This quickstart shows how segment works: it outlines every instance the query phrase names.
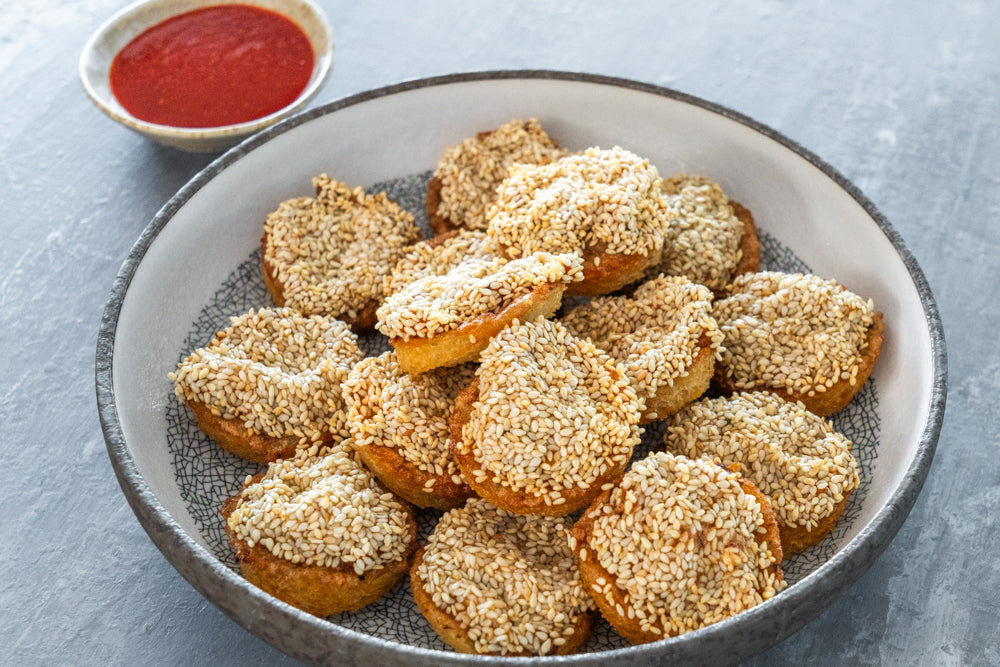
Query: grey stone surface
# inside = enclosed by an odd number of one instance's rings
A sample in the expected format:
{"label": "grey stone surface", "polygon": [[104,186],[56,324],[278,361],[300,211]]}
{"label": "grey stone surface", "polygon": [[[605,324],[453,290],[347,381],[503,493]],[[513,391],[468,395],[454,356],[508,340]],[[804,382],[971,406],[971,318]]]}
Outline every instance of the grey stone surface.
{"label": "grey stone surface", "polygon": [[[1000,312],[994,286],[1000,276],[1000,56],[1000,4],[984,0],[941,2],[649,2],[355,3],[325,0],[337,43],[333,76],[313,104],[402,80],[466,70],[536,68],[594,72],[669,86],[739,110],[773,127],[818,154],[856,183],[892,222],[922,266],[938,301],[948,342],[950,373],[949,406],[935,460],[916,506],[893,543],[866,574],[807,627],[751,662],[755,664],[999,664],[997,608],[1000,604],[1000,537],[996,509],[1000,499],[1000,467],[995,454],[1000,363],[994,347]],[[87,100],[76,79],[76,60],[90,32],[125,3],[113,0],[31,0],[0,4],[0,208],[5,240],[0,246],[0,344],[4,350],[0,432],[5,462],[0,473],[0,662],[11,664],[294,664],[291,660],[237,626],[190,587],[150,543],[123,498],[108,462],[95,408],[92,374],[95,340],[103,304],[123,258],[155,211],[210,159],[155,146],[103,117]]]}

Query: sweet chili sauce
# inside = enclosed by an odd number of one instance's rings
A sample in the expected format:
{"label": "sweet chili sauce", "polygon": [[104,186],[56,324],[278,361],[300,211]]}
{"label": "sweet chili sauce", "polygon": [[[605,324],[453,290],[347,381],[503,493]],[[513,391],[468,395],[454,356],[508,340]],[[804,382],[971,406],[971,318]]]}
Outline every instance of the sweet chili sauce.
{"label": "sweet chili sauce", "polygon": [[205,7],[169,18],[140,34],[117,53],[110,69],[111,90],[121,105],[134,116],[151,123],[190,128],[214,127],[246,122],[271,114],[293,102],[307,85],[313,69],[315,57],[310,42],[300,27],[284,16],[263,8],[236,4]]}

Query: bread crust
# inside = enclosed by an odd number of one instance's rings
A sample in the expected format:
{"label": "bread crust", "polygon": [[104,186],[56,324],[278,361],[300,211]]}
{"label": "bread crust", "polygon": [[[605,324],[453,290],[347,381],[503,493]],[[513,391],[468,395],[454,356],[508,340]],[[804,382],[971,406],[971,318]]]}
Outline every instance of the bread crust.
{"label": "bread crust", "polygon": [[824,392],[818,392],[813,396],[791,392],[783,388],[770,387],[762,383],[749,387],[737,388],[732,379],[728,377],[722,364],[716,366],[714,380],[719,389],[728,395],[738,391],[768,391],[792,402],[801,401],[810,412],[822,417],[826,417],[844,408],[863,386],[869,377],[880,353],[884,341],[885,327],[883,314],[876,310],[873,315],[873,322],[868,331],[866,339],[867,344],[865,352],[861,359],[855,384],[851,384],[849,380],[841,379]]}
{"label": "bread crust", "polygon": [[[437,475],[422,470],[412,463],[408,461],[393,448],[376,445],[359,446],[356,442],[352,447],[365,466],[391,491],[405,500],[420,507],[447,510],[461,505],[474,494],[467,484],[456,484],[449,475]],[[432,487],[425,486],[430,480],[435,480]]]}
{"label": "bread crust", "polygon": [[435,235],[427,239],[420,241],[433,249],[441,245],[446,241],[452,238],[459,236],[463,229],[459,227],[452,227],[440,232],[436,231]]}
{"label": "bread crust", "polygon": [[665,419],[678,411],[684,406],[700,397],[710,386],[716,365],[715,350],[711,348],[711,340],[706,336],[702,336],[698,342],[699,349],[686,376],[675,378],[672,385],[664,383],[660,386],[652,397],[647,398],[640,423],[648,423],[652,421]]}
{"label": "bread crust", "polygon": [[[269,234],[265,231],[261,238],[261,265],[264,283],[276,306],[285,307],[285,301],[282,284],[277,280],[277,270],[268,259],[265,251],[268,241]],[[377,321],[376,312],[381,303],[377,300],[373,299],[368,301],[357,310],[357,316],[353,318],[348,318],[346,313],[334,314],[337,318],[347,323],[355,333],[367,332],[373,329]]]}
{"label": "bread crust", "polygon": [[[222,448],[244,459],[261,464],[266,464],[281,458],[289,458],[295,453],[301,438],[295,435],[280,437],[255,432],[246,427],[240,419],[228,419],[215,415],[207,404],[196,400],[186,400],[185,403],[192,413],[200,429],[210,437]],[[333,436],[325,431],[321,436],[320,442],[332,442]]]}
{"label": "bread crust", "polygon": [[662,257],[662,248],[646,255],[636,254],[616,254],[607,252],[607,244],[602,241],[583,250],[583,281],[571,283],[567,289],[567,294],[583,296],[599,296],[609,294],[641,279],[649,267],[658,264]]}
{"label": "bread crust", "polygon": [[480,353],[498,333],[510,325],[516,319],[523,322],[533,320],[538,317],[550,317],[559,307],[566,288],[565,283],[543,283],[499,310],[481,314],[467,320],[455,328],[437,334],[429,338],[393,338],[389,341],[395,350],[401,367],[405,372],[416,375],[443,366],[453,366],[478,359]]}
{"label": "bread crust", "polygon": [[[411,591],[418,608],[440,637],[450,646],[460,653],[475,654],[474,643],[469,637],[468,632],[455,617],[449,614],[434,603],[432,597],[424,588],[418,574],[418,568],[422,561],[424,549],[422,547],[416,554],[410,574]],[[581,613],[575,622],[573,635],[566,636],[566,642],[552,651],[549,655],[567,655],[577,652],[590,635],[593,616],[589,613]],[[528,652],[489,654],[516,657],[526,657],[536,655]]]}
{"label": "bread crust", "polygon": [[[730,200],[729,204],[735,215],[742,224],[742,232],[739,247],[741,258],[730,274],[730,280],[740,274],[759,271],[761,250],[758,233],[752,213],[738,202]],[[715,294],[719,296],[720,291]]]}
{"label": "bread crust", "polygon": [[[389,591],[408,570],[417,545],[417,525],[408,506],[404,506],[409,514],[408,523],[410,538],[407,550],[401,558],[386,564],[381,568],[357,575],[351,566],[343,564],[337,568],[297,564],[276,556],[258,543],[251,547],[228,526],[228,518],[238,505],[240,497],[238,493],[224,502],[222,510],[226,533],[234,550],[244,576],[250,583],[279,599],[308,613],[321,617],[345,611],[356,611],[373,602]],[[250,483],[258,482],[264,475],[259,473]]]}
{"label": "bread crust", "polygon": [[479,381],[477,377],[458,394],[454,411],[451,418],[449,448],[468,485],[476,494],[499,508],[521,515],[563,516],[588,506],[601,491],[602,486],[619,482],[629,462],[623,462],[608,469],[588,488],[575,487],[561,493],[566,502],[556,505],[547,504],[543,497],[529,496],[494,482],[488,478],[478,482],[474,473],[482,468],[472,452],[464,454],[461,449],[463,427],[469,421],[474,404],[479,398]]}
{"label": "bread crust", "polygon": [[803,525],[793,526],[779,524],[782,547],[785,557],[799,553],[812,546],[819,543],[834,527],[842,514],[853,491],[846,494],[843,500],[835,505],[831,513],[819,521],[813,529],[809,530]]}
{"label": "bread crust", "polygon": [[[577,522],[571,530],[571,535],[574,540],[574,548],[580,568],[584,588],[592,597],[601,614],[620,635],[632,644],[643,644],[664,639],[667,635],[643,631],[638,617],[628,618],[628,602],[624,592],[617,584],[617,578],[599,563],[594,550],[588,545],[595,519],[600,516],[603,506],[608,503],[612,491],[605,491],[598,496],[588,510]],[[765,535],[758,534],[758,545],[766,542],[774,560],[774,564],[768,569],[779,578],[783,579],[779,564],[782,559],[782,547],[776,518],[768,498],[762,494],[750,480],[741,477],[740,484],[744,492],[754,495],[760,504],[764,518]],[[614,604],[610,604],[603,594],[594,594],[598,579],[613,583],[611,590]],[[626,610],[625,614],[618,614],[617,605]],[[586,558],[581,554],[585,548],[588,552]]]}
{"label": "bread crust", "polygon": [[426,199],[426,211],[429,225],[436,236],[463,229],[461,225],[457,225],[453,223],[448,219],[440,215],[438,211],[441,199],[441,191],[443,184],[439,178],[434,177],[429,181]]}

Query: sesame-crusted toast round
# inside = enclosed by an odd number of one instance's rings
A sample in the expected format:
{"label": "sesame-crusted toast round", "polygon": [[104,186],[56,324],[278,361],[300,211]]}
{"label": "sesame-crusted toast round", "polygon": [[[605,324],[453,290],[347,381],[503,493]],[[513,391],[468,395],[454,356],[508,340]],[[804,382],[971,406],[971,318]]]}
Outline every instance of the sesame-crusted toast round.
{"label": "sesame-crusted toast round", "polygon": [[459,393],[451,420],[451,436],[450,443],[452,454],[458,466],[472,481],[467,482],[475,494],[497,506],[519,514],[528,514],[548,516],[562,516],[587,506],[603,487],[613,484],[624,472],[627,460],[608,468],[587,487],[573,487],[561,492],[562,503],[554,504],[545,496],[527,496],[521,491],[513,489],[488,477],[475,474],[482,469],[471,450],[465,453],[460,447],[463,427],[468,423],[474,404],[479,398],[479,380],[475,380]]}
{"label": "sesame-crusted toast round", "polygon": [[490,259],[472,258],[462,263],[443,276],[429,276],[416,281],[389,297],[379,310],[378,330],[388,336],[403,369],[408,373],[417,374],[442,366],[452,366],[476,360],[491,339],[515,320],[550,316],[559,308],[567,283],[579,279],[581,262],[575,255],[536,254],[510,261],[498,257]]}
{"label": "sesame-crusted toast round", "polygon": [[496,197],[496,189],[506,176],[510,165],[515,163],[546,164],[568,153],[545,133],[535,118],[525,122],[515,119],[493,130],[480,132],[475,136],[447,149],[438,162],[433,176],[428,185],[426,207],[430,227],[437,234],[459,229],[485,229],[487,225],[487,214]]}
{"label": "sesame-crusted toast round", "polygon": [[265,463],[292,455],[297,447],[310,443],[328,443],[347,435],[341,386],[351,368],[362,356],[356,337],[342,321],[320,315],[303,316],[288,308],[265,308],[232,318],[230,326],[218,332],[209,344],[192,352],[168,377],[175,383],[175,392],[190,409],[199,427],[224,449],[252,462]]}
{"label": "sesame-crusted toast round", "polygon": [[476,361],[489,340],[516,321],[533,319],[537,317],[549,317],[558,310],[565,288],[561,285],[542,284],[495,313],[490,312],[479,315],[451,330],[436,335],[430,339],[415,338],[408,340],[397,338],[389,339],[408,373],[418,374],[442,366],[452,366]]}
{"label": "sesame-crusted toast round", "polygon": [[300,197],[282,202],[266,219],[261,240],[261,261],[265,284],[276,304],[290,306],[305,314],[329,314],[345,320],[356,330],[370,329],[375,323],[374,313],[384,297],[384,281],[407,247],[422,237],[410,213],[402,209],[383,193],[368,195],[359,187],[352,188],[323,174],[313,179],[316,197]]}
{"label": "sesame-crusted toast round", "polygon": [[565,655],[576,652],[590,634],[593,603],[580,585],[579,570],[568,541],[568,526],[563,518],[513,515],[475,497],[444,516],[425,545],[417,552],[410,575],[412,595],[420,611],[445,642],[462,653],[512,656]]}
{"label": "sesame-crusted toast round", "polygon": [[[439,607],[435,604],[433,598],[424,588],[412,573],[423,565],[423,547],[415,556],[410,578],[411,592],[419,610],[431,625],[435,632],[450,646],[460,653],[477,654],[474,640],[470,638],[469,632],[458,618]],[[577,652],[591,634],[592,619],[591,614],[579,614],[567,635],[559,638],[566,640],[543,655],[570,655]],[[539,654],[527,651],[495,653],[511,657],[527,657]]]}
{"label": "sesame-crusted toast round", "polygon": [[586,336],[622,364],[638,395],[644,402],[642,422],[665,418],[703,393],[710,385],[722,335],[711,313],[712,294],[708,288],[678,276],[659,276],[637,287],[632,293],[595,298],[568,311],[558,319],[578,336]]}
{"label": "sesame-crusted toast round", "polygon": [[[758,272],[760,265],[761,249],[759,237],[752,213],[736,201],[729,200],[729,205],[742,226],[738,248],[739,254],[739,260],[731,270],[730,275],[734,277],[746,273]],[[645,269],[635,281],[617,289],[614,294],[631,294],[642,284],[663,274],[661,264],[658,262],[650,268]],[[717,299],[725,295],[725,286],[712,288],[713,294]]]}
{"label": "sesame-crusted toast round", "polygon": [[[286,301],[282,284],[277,277],[277,270],[264,252],[269,242],[269,237],[266,232],[261,238],[261,257],[263,280],[265,286],[277,307],[286,307]],[[354,331],[365,331],[373,328],[377,320],[376,311],[382,300],[369,299],[356,306],[349,312],[341,313],[345,317],[344,321],[348,323]]]}
{"label": "sesame-crusted toast round", "polygon": [[[471,490],[463,481],[457,483],[454,477],[432,474],[419,469],[392,448],[377,446],[356,448],[360,461],[381,481],[384,486],[404,500],[419,507],[446,510],[455,507],[473,494]],[[461,479],[459,472],[456,478]]]}
{"label": "sesame-crusted toast round", "polygon": [[496,337],[484,351],[476,379],[459,393],[451,420],[450,449],[469,486],[478,495],[501,508],[519,514],[562,516],[587,506],[599,492],[621,478],[639,436],[639,401],[620,365],[590,341],[573,337],[563,325],[545,320],[523,323],[516,322]]}
{"label": "sesame-crusted toast round", "polygon": [[[691,631],[745,610],[776,594],[785,584],[780,567],[782,552],[777,523],[768,499],[749,480],[706,460],[697,461],[658,452],[636,462],[617,487],[602,493],[572,528],[571,538],[585,586],[602,615],[623,638],[634,644],[648,643]],[[691,476],[698,476],[697,484],[690,482]]]}
{"label": "sesame-crusted toast round", "polygon": [[705,285],[718,295],[735,275],[759,268],[760,248],[753,217],[749,210],[728,198],[719,185],[704,177],[679,174],[664,181],[664,190],[669,212],[668,224],[665,229],[662,259],[647,272],[648,277],[661,274],[684,276],[697,283]]}
{"label": "sesame-crusted toast round", "polygon": [[881,351],[885,333],[884,316],[867,301],[832,281],[812,275],[759,272],[739,276],[728,286],[723,297],[715,302],[713,312],[725,337],[723,343],[725,351],[715,370],[714,381],[723,392],[746,391],[770,391],[789,401],[800,401],[814,414],[825,417],[845,407],[868,379]]}
{"label": "sesame-crusted toast round", "polygon": [[[300,450],[293,458],[272,463],[266,472],[247,478],[240,493],[225,500],[221,512],[225,522],[225,530],[246,580],[289,604],[317,616],[361,609],[389,591],[409,569],[417,545],[417,526],[409,506],[385,492],[339,443],[329,449],[313,447]],[[358,519],[377,535],[367,535],[358,530]],[[325,465],[325,458],[340,457],[335,466]]]}
{"label": "sesame-crusted toast round", "polygon": [[790,402],[771,392],[735,393],[727,398],[706,399],[688,406],[668,422],[664,443],[666,450],[693,458],[701,456],[719,460],[723,466],[739,465],[742,474],[753,481],[759,490],[770,498],[779,526],[783,552],[787,557],[819,542],[833,528],[846,506],[848,499],[859,484],[858,465],[850,450],[851,442],[837,431],[824,419],[806,410],[802,403]]}
{"label": "sesame-crusted toast round", "polygon": [[802,524],[795,526],[784,524],[779,524],[780,534],[783,550],[787,557],[801,552],[808,548],[817,544],[828,534],[833,530],[844,511],[850,498],[849,494],[835,504],[828,515],[816,521],[812,527]]}
{"label": "sesame-crusted toast round", "polygon": [[[409,570],[410,558],[402,558],[362,577],[346,566],[334,569],[322,566],[296,565],[274,555],[261,545],[249,546],[248,542],[236,536],[227,526],[226,531],[244,577],[251,583],[279,599],[316,616],[325,617],[335,613],[358,610],[377,600],[392,589],[399,580]],[[235,496],[225,500],[222,512],[224,519],[228,518],[239,501]],[[414,522],[412,544],[416,547],[416,526]]]}
{"label": "sesame-crusted toast round", "polygon": [[609,150],[592,148],[545,165],[512,165],[508,176],[497,190],[497,200],[490,212],[488,232],[509,258],[533,252],[575,252],[585,259],[584,280],[569,287],[569,294],[592,295],[609,293],[639,279],[648,267],[660,262],[669,212],[662,191],[662,181],[654,165],[630,152],[617,147]]}
{"label": "sesame-crusted toast round", "polygon": [[448,444],[450,419],[458,392],[474,377],[474,367],[470,364],[455,368],[439,369],[415,376],[403,372],[395,352],[387,352],[382,355],[365,359],[354,367],[343,386],[347,412],[348,427],[352,435],[352,447],[362,461],[388,489],[415,505],[446,510],[459,505],[472,495],[453,459]]}

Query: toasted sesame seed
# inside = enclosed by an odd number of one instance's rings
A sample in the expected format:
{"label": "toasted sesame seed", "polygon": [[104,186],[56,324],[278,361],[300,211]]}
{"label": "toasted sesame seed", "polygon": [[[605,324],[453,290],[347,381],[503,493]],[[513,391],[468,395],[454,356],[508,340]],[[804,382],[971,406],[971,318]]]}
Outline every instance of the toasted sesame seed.
{"label": "toasted sesame seed", "polygon": [[687,376],[701,348],[699,342],[703,336],[709,337],[711,348],[718,351],[723,337],[711,313],[712,294],[706,287],[695,284],[683,277],[662,276],[641,285],[632,296],[611,296],[594,298],[570,311],[559,320],[575,335],[589,337],[600,347],[621,363],[641,398],[650,399],[663,385],[672,385],[676,379]]}
{"label": "toasted sesame seed", "polygon": [[582,279],[582,260],[573,254],[554,255],[541,252],[511,261],[498,257],[491,259],[469,257],[442,276],[433,275],[416,280],[388,298],[377,312],[378,321],[376,328],[388,337],[408,340],[414,337],[429,338],[439,333],[456,328],[466,321],[482,314],[498,311],[543,284],[568,283]]}
{"label": "toasted sesame seed", "polygon": [[[449,421],[457,394],[472,381],[476,367],[471,364],[436,370],[416,376],[407,375],[400,367],[395,352],[387,352],[378,357],[364,359],[354,367],[343,386],[347,410],[347,421],[355,447],[377,446],[391,448],[419,470],[443,479],[464,481],[448,449]],[[431,478],[427,484],[433,484],[435,479]]]}
{"label": "toasted sesame seed", "polygon": [[714,303],[713,313],[724,335],[723,345],[725,349],[720,363],[726,375],[737,389],[780,388],[794,394],[809,395],[825,390],[827,382],[856,377],[867,345],[867,333],[873,322],[874,306],[835,281],[797,273],[761,272],[739,276],[727,288],[728,296]]}
{"label": "toasted sesame seed", "polygon": [[548,165],[514,165],[497,191],[497,201],[490,211],[488,232],[509,255],[515,257],[539,251],[583,253],[588,247],[604,243],[609,254],[637,254],[645,256],[661,251],[667,220],[667,208],[661,191],[662,180],[650,162],[616,146],[612,150],[588,149],[582,154],[570,155]]}
{"label": "toasted sesame seed", "polygon": [[599,564],[615,578],[606,587],[616,586],[639,620],[643,630],[654,634],[672,636],[717,622],[762,602],[785,585],[768,545],[757,543],[765,521],[758,499],[742,490],[739,475],[703,459],[695,460],[660,452],[635,462],[601,508],[591,508],[594,518],[587,545],[593,551]]}
{"label": "toasted sesame seed", "polygon": [[579,616],[593,608],[593,600],[583,591],[578,567],[568,543],[568,526],[564,518],[518,515],[499,509],[479,498],[472,498],[464,507],[449,511],[441,519],[428,540],[415,576],[437,606],[455,619],[468,634],[476,651],[482,653],[529,653],[544,655],[563,643],[560,639],[573,633]]}
{"label": "toasted sesame seed", "polygon": [[624,465],[640,438],[638,398],[620,366],[588,340],[577,338],[558,322],[541,319],[512,325],[493,338],[481,356],[481,364],[477,372],[480,391],[464,429],[460,450],[472,454],[482,468],[484,479],[556,505],[566,489],[588,488],[609,470]]}
{"label": "toasted sesame seed", "polygon": [[263,308],[231,319],[231,325],[217,334],[207,346],[193,351],[168,378],[174,381],[177,397],[203,403],[223,419],[239,419],[249,430],[275,437],[297,434],[314,441],[322,432],[347,436],[340,386],[351,368],[362,356],[356,337],[344,323],[331,317],[301,315],[289,308]]}
{"label": "toasted sesame seed", "polygon": [[338,568],[349,567],[357,574],[378,569],[403,556],[411,538],[409,526],[410,515],[403,504],[380,487],[369,472],[355,461],[349,447],[349,441],[327,448],[316,445],[300,448],[294,457],[271,463],[260,481],[246,486],[239,495],[239,503],[227,519],[228,526],[240,539],[265,544],[274,555],[299,564]]}
{"label": "toasted sesame seed", "polygon": [[770,498],[779,523],[788,526],[803,526],[809,531],[834,511],[835,506],[856,489],[859,483],[858,465],[850,450],[851,442],[835,430],[826,420],[811,413],[800,402],[790,402],[768,392],[736,393],[730,398],[707,399],[691,404],[675,415],[668,424],[664,442],[671,451],[690,457],[706,456],[719,459],[726,467],[739,463],[743,474]]}
{"label": "toasted sesame seed", "polygon": [[383,193],[368,196],[361,187],[352,188],[323,174],[313,179],[318,194],[315,198],[305,197],[285,201],[265,221],[264,259],[273,267],[286,304],[305,314],[329,314],[351,318],[356,317],[359,305],[383,300],[385,280],[407,247],[420,239],[420,233],[413,221],[413,216],[399,207]]}
{"label": "toasted sesame seed", "polygon": [[385,292],[387,296],[399,291],[416,280],[429,276],[442,276],[465,260],[471,258],[492,259],[498,255],[498,249],[492,239],[483,231],[462,230],[457,233],[434,244],[429,241],[421,241],[412,246],[397,262],[391,274],[386,278]]}
{"label": "toasted sesame seed", "polygon": [[495,201],[497,188],[507,175],[510,167],[515,163],[546,164],[567,154],[543,131],[536,118],[525,122],[515,119],[481,136],[466,139],[459,144],[448,148],[439,161],[433,176],[441,181],[440,200],[436,214],[456,224],[471,229],[485,229],[487,225],[487,212]]}
{"label": "toasted sesame seed", "polygon": [[735,214],[720,186],[704,177],[680,174],[665,181],[664,188],[669,214],[669,221],[665,231],[664,248],[661,263],[650,271],[651,275],[663,274],[684,276],[713,290],[720,290],[730,281],[732,272],[743,256],[740,248],[743,226]]}

